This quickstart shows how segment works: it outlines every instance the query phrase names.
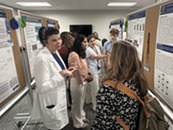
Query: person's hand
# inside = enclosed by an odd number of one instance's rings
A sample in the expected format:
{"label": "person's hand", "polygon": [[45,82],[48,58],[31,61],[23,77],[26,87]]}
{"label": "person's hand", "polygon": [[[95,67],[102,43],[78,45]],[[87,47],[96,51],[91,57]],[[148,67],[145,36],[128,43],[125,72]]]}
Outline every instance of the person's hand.
{"label": "person's hand", "polygon": [[70,77],[69,78],[73,76],[73,71],[67,70],[66,71],[66,76]]}
{"label": "person's hand", "polygon": [[72,66],[68,68],[68,70],[73,72],[76,71],[76,67],[74,67]]}
{"label": "person's hand", "polygon": [[62,76],[66,76],[71,77],[73,76],[73,72],[77,69],[74,67],[69,67],[68,69],[60,71],[60,73]]}
{"label": "person's hand", "polygon": [[86,79],[84,79],[88,82],[91,82],[93,79],[92,75],[90,74],[92,73],[88,73],[88,75]]}
{"label": "person's hand", "polygon": [[104,58],[108,58],[108,55],[103,54],[103,56]]}
{"label": "person's hand", "polygon": [[69,78],[73,77],[73,74],[77,69],[78,68],[71,66],[73,67],[69,67],[68,69],[72,74],[68,76],[70,77]]}

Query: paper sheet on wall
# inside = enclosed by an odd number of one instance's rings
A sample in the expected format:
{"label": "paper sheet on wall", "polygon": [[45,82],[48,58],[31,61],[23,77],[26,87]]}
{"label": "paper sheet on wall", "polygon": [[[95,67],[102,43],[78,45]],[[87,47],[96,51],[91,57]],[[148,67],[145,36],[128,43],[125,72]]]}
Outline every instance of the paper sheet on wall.
{"label": "paper sheet on wall", "polygon": [[155,61],[155,79],[154,90],[170,105],[173,109],[173,25],[173,3],[170,3],[170,4],[162,6],[161,5],[157,32],[156,46]]}
{"label": "paper sheet on wall", "polygon": [[[5,22],[5,18],[0,18],[0,43],[2,47],[2,43],[3,44],[8,44],[7,41],[9,37],[8,36],[8,35]],[[5,45],[5,46],[6,46],[7,45]]]}
{"label": "paper sheet on wall", "polygon": [[145,12],[139,12],[139,13],[131,15],[129,20],[128,21],[128,34],[127,32],[128,36],[127,34],[128,37],[127,38],[136,48],[138,52],[139,59],[142,60],[143,48],[144,42],[143,44],[144,40],[144,34],[145,18],[146,20],[145,16]]}
{"label": "paper sheet on wall", "polygon": [[14,59],[12,48],[12,47],[7,45],[6,48],[3,44],[3,46],[0,46],[0,78],[1,76],[0,81],[0,103],[15,91],[19,88],[19,84],[17,75],[16,68],[15,64]]}
{"label": "paper sheet on wall", "polygon": [[36,56],[39,52],[42,47],[41,43],[39,42],[38,31],[42,25],[41,23],[41,19],[34,18],[30,17],[24,17],[26,20],[26,25],[27,25],[24,29],[25,41],[26,39],[27,53],[29,62],[31,77],[34,77],[34,64]]}
{"label": "paper sheet on wall", "polygon": [[5,18],[0,18],[0,103],[5,100],[5,99],[19,88],[19,84],[16,70],[16,66],[15,65],[13,52],[12,48],[8,43],[9,35],[7,31],[5,20]]}

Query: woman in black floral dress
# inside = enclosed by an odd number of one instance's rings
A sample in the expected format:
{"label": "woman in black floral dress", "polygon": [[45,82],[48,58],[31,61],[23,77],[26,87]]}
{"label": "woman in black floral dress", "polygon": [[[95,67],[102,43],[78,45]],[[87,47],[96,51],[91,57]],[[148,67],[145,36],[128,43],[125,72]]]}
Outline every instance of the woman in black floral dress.
{"label": "woman in black floral dress", "polygon": [[[128,96],[122,92],[116,89],[116,86],[114,86],[102,85],[99,90],[97,96],[97,101],[96,116],[95,118],[91,129],[94,130],[124,130],[122,126],[119,124],[115,118],[115,115],[119,117],[128,127],[130,130],[134,130],[137,128],[138,112],[139,114],[140,105],[139,101],[137,101]],[[114,80],[118,83],[122,83],[126,86],[133,90],[138,96],[142,97],[146,95],[147,93],[147,82],[144,76],[143,71],[142,62],[139,60],[136,48],[125,41],[119,41],[113,44],[110,60],[111,62],[111,67],[106,73],[105,77],[103,78],[103,82],[107,81],[108,80]]]}

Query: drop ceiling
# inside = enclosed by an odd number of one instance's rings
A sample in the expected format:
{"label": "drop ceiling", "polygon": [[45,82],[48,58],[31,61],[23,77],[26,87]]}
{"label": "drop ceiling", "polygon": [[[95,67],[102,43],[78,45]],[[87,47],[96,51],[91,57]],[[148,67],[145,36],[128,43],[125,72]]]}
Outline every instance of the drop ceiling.
{"label": "drop ceiling", "polygon": [[[12,7],[23,10],[137,10],[153,4],[158,0],[0,0],[0,4]],[[16,4],[16,2],[47,2],[51,4],[53,6],[49,7],[24,7]],[[131,7],[107,7],[107,4],[110,2],[137,2],[137,4]]]}

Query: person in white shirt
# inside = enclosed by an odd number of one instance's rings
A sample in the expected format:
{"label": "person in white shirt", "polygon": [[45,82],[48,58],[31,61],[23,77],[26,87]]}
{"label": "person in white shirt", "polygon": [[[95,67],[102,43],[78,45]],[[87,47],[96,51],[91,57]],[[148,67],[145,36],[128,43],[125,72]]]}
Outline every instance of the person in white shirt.
{"label": "person in white shirt", "polygon": [[[89,45],[87,49],[86,50],[86,58],[88,65],[90,71],[93,77],[93,81],[89,83],[89,87],[88,85],[86,89],[90,89],[86,95],[86,99],[87,97],[89,101],[89,96],[91,93],[91,97],[92,109],[95,110],[96,108],[96,94],[99,88],[99,77],[101,70],[100,65],[101,67],[100,62],[100,60],[105,58],[108,56],[106,55],[102,55],[99,49],[96,45],[95,41],[95,37],[93,35],[89,35],[87,38]],[[89,102],[88,100],[87,102]],[[87,90],[86,91],[87,93]]]}

